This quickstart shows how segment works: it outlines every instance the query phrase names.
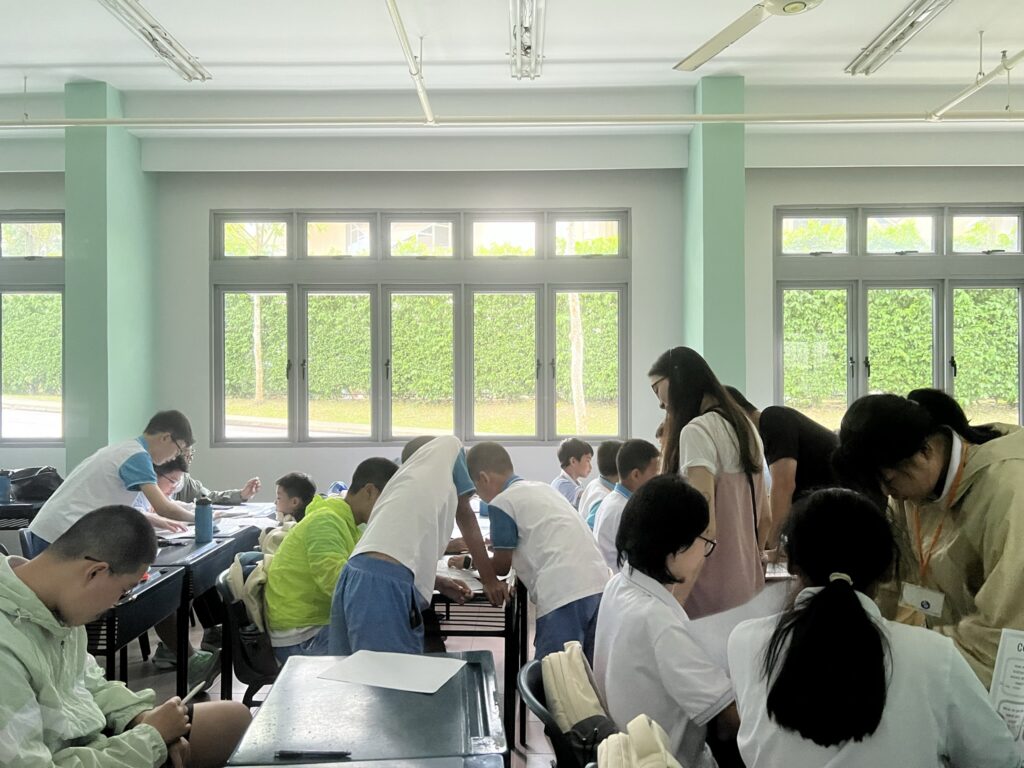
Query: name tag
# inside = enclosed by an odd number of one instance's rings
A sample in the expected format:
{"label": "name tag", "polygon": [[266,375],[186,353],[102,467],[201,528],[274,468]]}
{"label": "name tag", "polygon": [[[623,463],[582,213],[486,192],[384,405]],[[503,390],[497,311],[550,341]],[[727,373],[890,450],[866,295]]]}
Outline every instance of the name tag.
{"label": "name tag", "polygon": [[902,588],[901,603],[925,614],[932,617],[942,617],[945,596],[943,593],[908,583],[904,583]]}

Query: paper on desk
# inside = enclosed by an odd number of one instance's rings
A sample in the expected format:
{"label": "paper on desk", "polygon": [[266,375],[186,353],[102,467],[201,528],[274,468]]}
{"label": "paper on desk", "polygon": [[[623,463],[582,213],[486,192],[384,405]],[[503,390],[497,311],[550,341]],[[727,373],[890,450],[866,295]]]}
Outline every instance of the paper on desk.
{"label": "paper on desk", "polygon": [[733,609],[699,619],[692,620],[685,624],[686,630],[708,654],[710,659],[724,669],[728,669],[727,647],[729,635],[738,624],[749,619],[761,618],[781,612],[784,608],[789,596],[790,584],[786,582],[775,582],[767,585],[760,593],[747,603]]}
{"label": "paper on desk", "polygon": [[158,539],[169,540],[167,541],[173,540],[190,538],[194,538],[195,535],[194,526],[190,526],[184,531],[178,532],[174,532],[163,530],[157,531]]}
{"label": "paper on desk", "polygon": [[1007,724],[1019,750],[1024,755],[1024,632],[1010,629],[1003,629],[998,649],[990,695],[993,706]]}
{"label": "paper on desk", "polygon": [[483,592],[483,586],[478,577],[478,572],[474,570],[470,570],[451,568],[447,566],[447,557],[438,561],[436,575],[459,580],[467,584],[472,592],[479,594]]}
{"label": "paper on desk", "polygon": [[377,652],[361,650],[328,667],[317,677],[324,679],[427,694],[434,694],[465,665],[464,661],[457,659],[394,653]]}

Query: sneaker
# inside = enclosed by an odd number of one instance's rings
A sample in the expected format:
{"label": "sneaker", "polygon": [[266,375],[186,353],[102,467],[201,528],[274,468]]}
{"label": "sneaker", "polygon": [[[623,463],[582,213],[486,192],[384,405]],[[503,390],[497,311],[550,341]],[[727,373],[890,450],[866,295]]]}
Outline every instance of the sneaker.
{"label": "sneaker", "polygon": [[204,629],[203,637],[200,645],[201,649],[212,652],[221,650],[222,644],[222,627],[218,625]]}
{"label": "sneaker", "polygon": [[154,653],[151,654],[150,660],[157,669],[162,670],[176,669],[177,661],[176,655],[172,652],[161,641],[158,645]]}
{"label": "sneaker", "polygon": [[203,691],[208,689],[220,672],[220,651],[210,652],[198,650],[189,658],[188,681],[188,689],[191,690],[203,682]]}

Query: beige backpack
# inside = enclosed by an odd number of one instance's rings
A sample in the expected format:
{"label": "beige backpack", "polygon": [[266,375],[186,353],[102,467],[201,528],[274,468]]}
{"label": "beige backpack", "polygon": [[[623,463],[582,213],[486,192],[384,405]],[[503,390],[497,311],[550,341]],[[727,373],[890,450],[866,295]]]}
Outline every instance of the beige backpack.
{"label": "beige backpack", "polygon": [[565,643],[564,650],[547,655],[541,662],[545,696],[547,707],[581,765],[593,760],[597,753],[598,744],[617,731],[598,693],[590,666],[578,641]]}
{"label": "beige backpack", "polygon": [[598,768],[682,768],[667,747],[668,737],[664,730],[654,721],[646,715],[639,715],[628,724],[626,733],[612,734],[598,745]]}

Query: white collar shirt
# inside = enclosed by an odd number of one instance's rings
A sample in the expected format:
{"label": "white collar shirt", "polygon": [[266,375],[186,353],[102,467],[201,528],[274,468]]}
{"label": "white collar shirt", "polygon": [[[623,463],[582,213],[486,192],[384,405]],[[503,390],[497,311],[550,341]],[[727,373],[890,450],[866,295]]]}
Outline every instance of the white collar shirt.
{"label": "white collar shirt", "polygon": [[630,496],[630,492],[620,484],[617,484],[612,492],[603,499],[597,511],[594,527],[594,534],[599,549],[609,568],[614,572],[618,571],[616,539],[623,511]]}

